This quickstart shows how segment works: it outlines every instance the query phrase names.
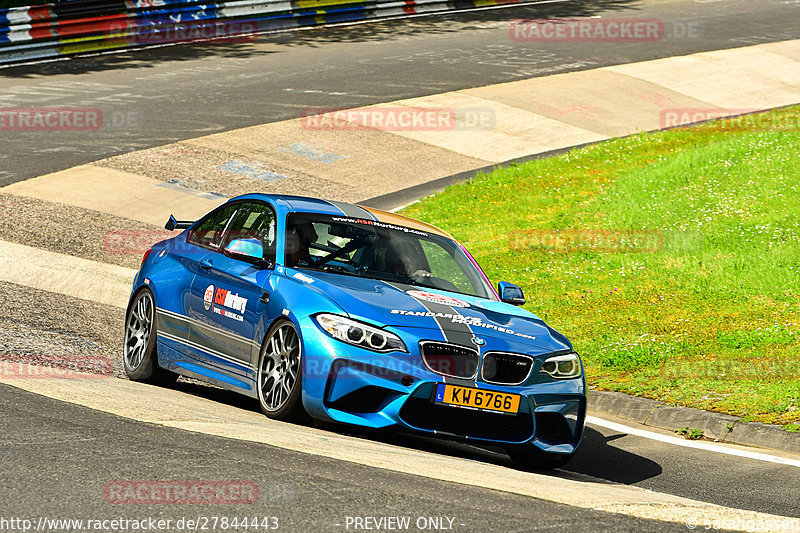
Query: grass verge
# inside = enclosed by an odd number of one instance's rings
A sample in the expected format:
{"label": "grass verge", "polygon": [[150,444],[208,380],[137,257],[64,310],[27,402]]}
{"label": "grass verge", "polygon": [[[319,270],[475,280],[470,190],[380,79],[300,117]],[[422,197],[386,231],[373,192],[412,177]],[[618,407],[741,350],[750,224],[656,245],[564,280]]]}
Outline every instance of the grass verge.
{"label": "grass verge", "polygon": [[491,279],[512,281],[522,285],[529,302],[524,306],[567,335],[584,358],[589,383],[598,389],[619,391],[677,404],[742,416],[750,420],[796,428],[800,418],[800,159],[800,106],[760,114],[756,119],[717,121],[700,126],[632,136],[578,149],[561,156],[512,166],[455,186],[406,208],[403,213],[447,229],[468,247]]}

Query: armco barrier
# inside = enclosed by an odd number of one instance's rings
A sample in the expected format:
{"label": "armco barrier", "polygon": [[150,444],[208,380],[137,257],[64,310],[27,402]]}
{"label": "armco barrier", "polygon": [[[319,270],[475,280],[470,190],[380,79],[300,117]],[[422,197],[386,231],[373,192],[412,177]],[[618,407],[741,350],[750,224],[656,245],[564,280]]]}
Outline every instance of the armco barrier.
{"label": "armco barrier", "polygon": [[268,32],[329,23],[354,21],[389,17],[408,14],[450,11],[505,4],[515,4],[531,0],[374,0],[357,2],[345,0],[244,0],[209,4],[198,0],[74,0],[53,4],[5,9],[0,9],[0,64],[55,57],[78,53],[189,41],[238,38]]}

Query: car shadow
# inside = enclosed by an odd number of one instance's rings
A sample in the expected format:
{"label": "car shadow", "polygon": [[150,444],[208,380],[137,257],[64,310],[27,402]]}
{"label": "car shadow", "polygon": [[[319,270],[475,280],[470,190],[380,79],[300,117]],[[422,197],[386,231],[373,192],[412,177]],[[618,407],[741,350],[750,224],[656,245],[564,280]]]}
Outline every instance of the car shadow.
{"label": "car shadow", "polygon": [[[619,433],[607,436],[593,428],[586,426],[582,443],[572,460],[563,468],[546,473],[560,478],[584,480],[588,477],[613,483],[634,484],[662,474],[662,468],[658,463],[614,446],[612,442],[626,435]],[[501,466],[516,468],[503,450],[498,447],[476,445],[384,430],[376,430],[341,424],[323,423],[310,421],[301,425],[311,426],[339,435],[344,435],[401,447]],[[247,411],[260,412],[257,402],[250,398],[194,380],[182,378],[170,388]]]}
{"label": "car shadow", "polygon": [[485,29],[492,23],[506,23],[518,19],[549,19],[590,17],[603,12],[635,8],[641,4],[643,0],[595,0],[552,4],[509,5],[496,9],[432,13],[425,17],[380,19],[353,25],[305,28],[301,31],[293,30],[269,32],[249,38],[238,38],[192,43],[168,43],[159,47],[129,51],[109,52],[99,55],[95,52],[75,56],[68,60],[39,64],[12,66],[0,70],[0,77],[21,78],[136,68],[142,69],[164,64],[195,60],[209,57],[228,58],[238,60],[277,53],[292,47],[314,48],[327,44],[372,42],[453,33],[475,29]]}
{"label": "car shadow", "polygon": [[607,480],[612,482],[626,484],[635,484],[662,474],[662,467],[657,463],[647,458],[622,449],[613,445],[613,441],[625,437],[622,432],[607,436],[593,428],[587,426],[584,432],[583,440],[573,459],[566,465],[565,470]]}

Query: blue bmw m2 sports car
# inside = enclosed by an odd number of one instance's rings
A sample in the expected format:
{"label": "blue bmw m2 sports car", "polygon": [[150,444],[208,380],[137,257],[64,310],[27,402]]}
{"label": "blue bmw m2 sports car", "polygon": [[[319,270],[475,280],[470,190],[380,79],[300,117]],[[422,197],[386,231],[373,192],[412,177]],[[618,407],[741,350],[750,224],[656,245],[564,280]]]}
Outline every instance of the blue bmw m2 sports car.
{"label": "blue bmw m2 sports car", "polygon": [[297,420],[307,416],[325,421],[405,431],[503,447],[515,461],[526,467],[553,468],[564,464],[576,450],[583,432],[587,393],[581,360],[567,339],[536,316],[518,307],[525,302],[521,288],[501,281],[495,290],[468,251],[448,234],[432,226],[399,215],[345,203],[291,196],[251,194],[233,198],[195,222],[168,220],[166,229],[185,231],[148,249],[134,281],[125,324],[124,367],[130,379],[164,383],[183,374],[255,398],[268,418]]}

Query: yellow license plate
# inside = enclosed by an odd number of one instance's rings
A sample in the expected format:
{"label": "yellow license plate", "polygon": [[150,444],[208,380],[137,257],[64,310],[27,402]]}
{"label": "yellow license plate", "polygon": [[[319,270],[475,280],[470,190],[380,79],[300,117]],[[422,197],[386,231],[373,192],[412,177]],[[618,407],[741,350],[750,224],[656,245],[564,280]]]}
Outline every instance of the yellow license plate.
{"label": "yellow license plate", "polygon": [[476,408],[486,410],[509,413],[518,413],[521,396],[516,394],[512,394],[444,384],[437,384],[436,394],[434,400],[437,403]]}

